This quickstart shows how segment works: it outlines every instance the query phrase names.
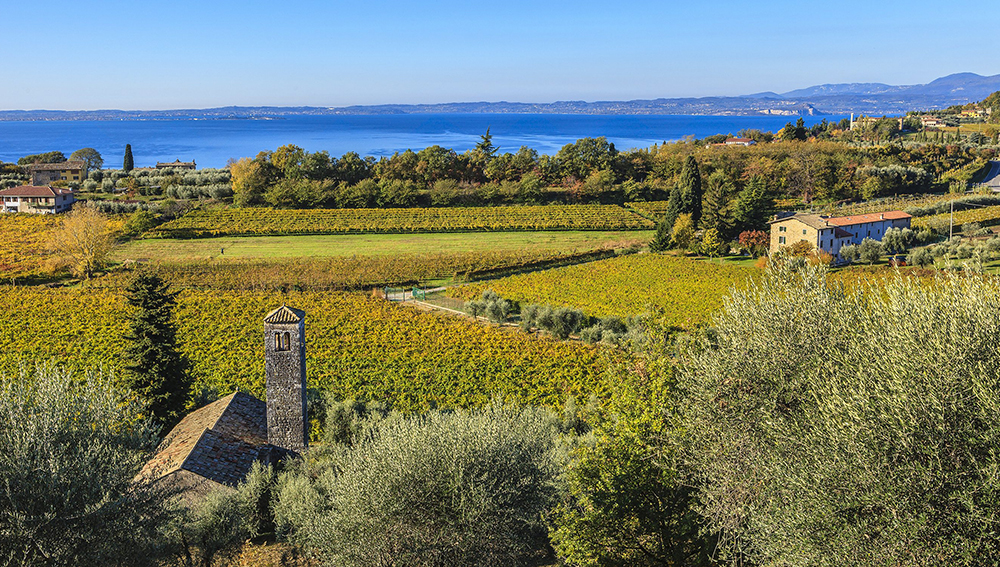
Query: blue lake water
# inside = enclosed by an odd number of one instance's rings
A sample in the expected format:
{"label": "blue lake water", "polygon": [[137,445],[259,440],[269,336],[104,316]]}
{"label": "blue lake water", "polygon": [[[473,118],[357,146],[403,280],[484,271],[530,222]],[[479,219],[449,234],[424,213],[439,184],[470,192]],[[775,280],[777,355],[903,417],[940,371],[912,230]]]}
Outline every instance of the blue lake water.
{"label": "blue lake water", "polygon": [[[293,143],[311,152],[326,150],[335,157],[353,150],[362,155],[385,156],[400,151],[438,145],[462,152],[472,148],[488,128],[501,152],[515,152],[522,144],[545,154],[554,154],[563,146],[584,137],[604,136],[620,150],[645,147],[690,136],[701,138],[715,134],[735,134],[743,128],[776,131],[797,117],[772,116],[757,117],[641,115],[471,114],[411,114],[405,115],[337,116],[295,116],[274,120],[195,120],[191,119],[99,121],[0,121],[0,161],[12,162],[26,155],[55,150],[68,154],[83,147],[94,147],[104,156],[106,167],[120,167],[125,145],[131,143],[136,167],[151,166],[158,161],[195,160],[200,167],[222,167],[231,159],[254,156],[260,151]],[[808,126],[825,119],[836,122],[842,116],[803,117]]]}

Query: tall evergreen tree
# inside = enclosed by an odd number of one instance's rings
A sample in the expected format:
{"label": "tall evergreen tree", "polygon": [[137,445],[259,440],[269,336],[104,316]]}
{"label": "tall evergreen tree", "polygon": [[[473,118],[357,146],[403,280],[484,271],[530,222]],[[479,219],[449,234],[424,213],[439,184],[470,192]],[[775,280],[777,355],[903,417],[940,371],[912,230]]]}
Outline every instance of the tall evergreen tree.
{"label": "tall evergreen tree", "polygon": [[766,183],[762,177],[754,176],[746,185],[736,197],[733,209],[733,216],[739,230],[758,230],[763,228],[767,221],[767,216],[773,207],[773,200],[769,194]]}
{"label": "tall evergreen tree", "polygon": [[699,168],[696,159],[692,156],[688,156],[685,161],[682,168],[679,185],[680,195],[681,213],[691,213],[693,222],[697,223],[700,219],[703,195],[702,183]]}
{"label": "tall evergreen tree", "polygon": [[169,290],[168,284],[155,274],[144,270],[137,273],[126,289],[127,301],[132,309],[124,358],[125,377],[128,384],[142,399],[151,415],[168,428],[178,421],[189,395],[191,379],[187,372],[188,366],[187,360],[178,351],[176,343],[176,327],[172,320],[173,309],[176,303],[176,293]]}
{"label": "tall evergreen tree", "polygon": [[735,192],[733,185],[721,171],[715,171],[707,180],[707,187],[703,200],[700,226],[705,229],[716,229],[722,238],[727,239],[731,236],[733,225],[729,204],[730,196]]}
{"label": "tall evergreen tree", "polygon": [[668,236],[678,216],[683,213],[681,201],[681,191],[679,185],[674,185],[670,193],[666,210],[663,218],[661,219],[660,224],[665,224],[667,228]]}
{"label": "tall evergreen tree", "polygon": [[[657,224],[654,239],[650,242],[649,247],[651,251],[656,252],[667,250],[671,246],[672,223],[668,224],[668,220],[666,216]],[[673,218],[676,219],[676,214]]]}
{"label": "tall evergreen tree", "polygon": [[126,144],[123,166],[123,170],[127,173],[134,169],[134,163],[132,151],[130,144]]}

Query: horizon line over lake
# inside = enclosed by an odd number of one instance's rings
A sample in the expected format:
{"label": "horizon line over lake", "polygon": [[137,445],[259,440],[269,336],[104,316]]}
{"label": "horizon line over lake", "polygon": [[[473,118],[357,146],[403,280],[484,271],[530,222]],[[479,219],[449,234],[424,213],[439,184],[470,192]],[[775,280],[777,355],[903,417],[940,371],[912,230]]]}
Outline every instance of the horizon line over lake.
{"label": "horizon line over lake", "polygon": [[[348,115],[294,116],[268,120],[236,119],[203,120],[186,119],[69,121],[0,121],[0,161],[15,162],[22,156],[51,151],[62,151],[66,156],[80,148],[93,147],[101,153],[108,168],[119,168],[126,144],[131,144],[136,167],[152,166],[157,162],[196,161],[199,167],[224,167],[229,160],[255,156],[259,152],[292,143],[310,152],[326,151],[337,158],[348,152],[381,157],[410,149],[417,151],[435,144],[461,153],[474,147],[488,128],[501,153],[516,152],[522,145],[553,156],[562,147],[581,138],[605,136],[620,152],[680,140],[690,135],[700,139],[713,134],[735,134],[741,129],[780,130],[787,122],[795,122],[799,116],[597,115],[525,114],[395,114],[391,115]],[[844,118],[840,115],[802,116],[807,125]]]}

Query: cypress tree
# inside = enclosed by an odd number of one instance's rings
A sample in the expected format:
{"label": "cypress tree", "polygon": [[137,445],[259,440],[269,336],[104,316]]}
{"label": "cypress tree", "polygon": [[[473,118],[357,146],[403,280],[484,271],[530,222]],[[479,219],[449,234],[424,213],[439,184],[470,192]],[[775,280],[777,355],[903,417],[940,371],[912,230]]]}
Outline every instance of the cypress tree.
{"label": "cypress tree", "polygon": [[138,394],[155,420],[169,428],[178,421],[184,409],[191,385],[191,379],[187,372],[188,362],[178,351],[176,344],[176,327],[172,320],[173,309],[176,303],[176,292],[171,292],[167,283],[154,273],[143,270],[138,272],[130,282],[126,290],[127,302],[132,309],[128,332],[125,337],[127,343],[124,354],[125,379],[130,388]]}
{"label": "cypress tree", "polygon": [[688,156],[685,161],[681,172],[679,185],[680,195],[680,213],[690,213],[695,224],[700,220],[703,195],[702,183],[700,173],[696,159],[692,156]]}
{"label": "cypress tree", "polygon": [[667,209],[661,222],[661,224],[665,223],[667,228],[667,233],[668,239],[674,223],[679,215],[685,211],[682,210],[681,199],[681,191],[679,186],[675,185],[671,190],[668,201]]}
{"label": "cypress tree", "polygon": [[123,170],[127,173],[134,169],[134,162],[133,158],[132,151],[130,144],[126,144],[123,166]]}

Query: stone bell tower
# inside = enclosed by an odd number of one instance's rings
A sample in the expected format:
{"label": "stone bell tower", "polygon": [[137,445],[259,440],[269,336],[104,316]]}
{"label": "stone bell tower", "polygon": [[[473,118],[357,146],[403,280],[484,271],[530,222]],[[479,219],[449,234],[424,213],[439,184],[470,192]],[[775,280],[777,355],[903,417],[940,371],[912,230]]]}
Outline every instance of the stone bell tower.
{"label": "stone bell tower", "polygon": [[308,446],[309,430],[306,395],[306,368],[305,357],[304,312],[283,305],[269,313],[264,317],[266,391],[267,439],[269,444],[300,453]]}

